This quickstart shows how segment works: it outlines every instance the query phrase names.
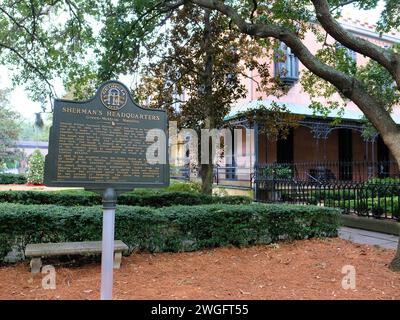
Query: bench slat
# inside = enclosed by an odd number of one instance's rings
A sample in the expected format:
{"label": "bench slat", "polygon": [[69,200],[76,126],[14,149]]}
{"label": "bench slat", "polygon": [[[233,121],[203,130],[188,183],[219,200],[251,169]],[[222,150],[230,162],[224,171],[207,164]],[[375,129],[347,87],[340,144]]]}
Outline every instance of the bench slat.
{"label": "bench slat", "polygon": [[[102,241],[88,241],[86,242],[76,242],[54,243],[50,243],[28,244],[25,250],[25,256],[28,257],[55,256],[60,255],[86,254],[90,254],[101,253],[102,247]],[[128,246],[120,240],[114,240],[114,251],[128,251]]]}

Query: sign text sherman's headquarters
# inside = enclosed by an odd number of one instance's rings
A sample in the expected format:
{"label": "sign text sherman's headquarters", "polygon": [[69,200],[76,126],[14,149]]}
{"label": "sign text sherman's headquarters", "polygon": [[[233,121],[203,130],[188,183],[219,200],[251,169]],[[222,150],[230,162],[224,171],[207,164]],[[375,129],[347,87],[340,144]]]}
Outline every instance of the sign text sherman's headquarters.
{"label": "sign text sherman's headquarters", "polygon": [[169,169],[168,164],[150,164],[146,159],[146,152],[149,146],[155,142],[150,139],[146,139],[149,129],[161,129],[167,137],[167,116],[165,110],[150,109],[139,107],[131,98],[128,89],[121,83],[114,81],[109,81],[100,86],[94,98],[83,102],[63,100],[56,100],[54,107],[53,125],[50,131],[49,152],[46,157],[45,170],[45,182],[46,186],[71,187],[83,187],[87,189],[100,190],[107,188],[113,188],[117,190],[128,190],[138,187],[162,187],[169,185]]}

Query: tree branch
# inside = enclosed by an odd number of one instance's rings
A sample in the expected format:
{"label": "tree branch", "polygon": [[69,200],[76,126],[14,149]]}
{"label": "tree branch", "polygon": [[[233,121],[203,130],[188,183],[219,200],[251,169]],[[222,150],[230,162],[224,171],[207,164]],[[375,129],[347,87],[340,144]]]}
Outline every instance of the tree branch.
{"label": "tree branch", "polygon": [[251,24],[246,22],[237,12],[234,8],[216,0],[191,0],[191,2],[203,7],[219,11],[230,18],[238,27],[241,32],[253,36],[264,38],[272,37],[286,43],[303,64],[307,68],[316,75],[331,83],[348,98],[354,102],[359,107],[374,126],[378,129],[394,156],[400,158],[400,150],[395,154],[396,149],[395,142],[399,137],[399,129],[389,113],[380,104],[377,99],[368,93],[361,82],[353,77],[349,76],[324,63],[314,56],[294,32],[278,25],[268,24]]}
{"label": "tree branch", "polygon": [[49,81],[46,76],[39,69],[39,68],[34,65],[19,52],[14,48],[3,43],[0,43],[0,47],[1,47],[10,51],[13,53],[35,73],[38,74],[41,79],[46,83],[49,88],[50,92],[50,98],[55,96],[55,92],[54,87]]}
{"label": "tree branch", "polygon": [[397,54],[384,49],[364,39],[354,35],[350,32],[346,30],[332,17],[327,0],[310,0],[312,1],[316,11],[316,17],[324,29],[336,40],[345,46],[374,60],[386,68],[396,81],[398,87],[400,88],[400,55]]}
{"label": "tree branch", "polygon": [[331,12],[332,12],[341,7],[351,4],[352,4],[360,1],[358,0],[347,0],[349,1],[344,1],[340,3],[334,7],[331,8]]}

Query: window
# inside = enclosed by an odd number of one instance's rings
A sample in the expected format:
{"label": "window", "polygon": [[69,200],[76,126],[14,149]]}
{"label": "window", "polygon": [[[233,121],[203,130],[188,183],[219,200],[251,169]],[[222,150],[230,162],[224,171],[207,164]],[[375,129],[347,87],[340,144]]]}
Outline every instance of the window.
{"label": "window", "polygon": [[353,50],[348,48],[344,46],[340,43],[336,42],[336,48],[339,49],[344,49],[347,56],[351,59],[356,62],[357,60],[357,52],[353,51]]}
{"label": "window", "polygon": [[352,180],[353,174],[353,170],[352,166],[353,156],[352,132],[351,129],[339,129],[338,134],[338,148],[339,170],[339,179],[345,181]]}
{"label": "window", "polygon": [[390,161],[389,154],[389,150],[387,146],[385,144],[381,136],[379,135],[377,139],[377,150],[378,170],[378,174],[379,178],[384,178],[389,177],[390,170],[389,165],[389,159]]}
{"label": "window", "polygon": [[297,57],[292,53],[290,48],[283,43],[281,43],[279,50],[276,52],[275,57],[274,71],[275,77],[279,77],[281,81],[287,84],[293,84],[298,81],[299,77],[299,61]]}
{"label": "window", "polygon": [[294,160],[294,132],[293,128],[290,128],[287,136],[283,138],[278,139],[277,142],[277,163],[292,163]]}

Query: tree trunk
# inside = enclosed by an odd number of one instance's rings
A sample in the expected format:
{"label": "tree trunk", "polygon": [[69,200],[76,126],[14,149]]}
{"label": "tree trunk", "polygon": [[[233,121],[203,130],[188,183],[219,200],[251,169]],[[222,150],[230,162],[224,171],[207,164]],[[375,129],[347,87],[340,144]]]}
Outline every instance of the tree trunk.
{"label": "tree trunk", "polygon": [[[216,123],[213,110],[213,95],[212,91],[213,79],[213,70],[214,62],[213,49],[211,35],[212,27],[210,21],[211,10],[205,8],[204,13],[204,24],[203,49],[205,54],[204,67],[202,78],[203,83],[205,88],[204,93],[204,102],[207,107],[207,111],[208,115],[205,122],[205,129],[214,129]],[[212,144],[208,140],[209,154],[208,163],[201,163],[202,194],[212,194],[213,174],[213,169]],[[201,153],[199,153],[199,157],[201,158]]]}
{"label": "tree trunk", "polygon": [[202,189],[202,193],[205,194],[211,195],[212,194],[213,174],[213,164],[201,164],[201,169]]}
{"label": "tree trunk", "polygon": [[[242,33],[263,38],[267,38],[271,37],[283,41],[289,46],[305,67],[318,76],[334,85],[343,95],[355,103],[375,127],[382,137],[400,167],[400,129],[389,113],[376,98],[368,94],[363,85],[358,79],[347,75],[322,62],[305,46],[297,34],[286,28],[279,25],[269,24],[251,24],[245,21],[234,8],[220,1],[204,0],[192,0],[190,1],[208,9],[217,10],[232,19]],[[390,265],[391,269],[396,271],[400,271],[400,238],[396,255]],[[372,58],[382,62],[378,53],[382,51],[374,47],[376,51],[374,55],[368,53],[366,49],[360,50]],[[392,75],[396,75],[397,70],[396,63],[393,59],[395,71],[390,70]],[[331,28],[327,30],[333,33],[332,28],[336,26],[331,24]],[[340,32],[334,33],[338,37]],[[350,41],[345,43],[350,45]],[[319,3],[317,0],[313,3]]]}
{"label": "tree trunk", "polygon": [[394,258],[390,264],[389,266],[392,271],[400,272],[400,238],[399,240],[396,254]]}
{"label": "tree trunk", "polygon": [[[400,145],[399,143],[400,139],[400,135],[396,135],[386,136],[386,138],[383,134],[382,137],[385,143],[395,159],[397,163],[399,169],[400,171]],[[395,256],[391,262],[389,266],[391,270],[395,271],[400,272],[400,237],[399,237],[397,249]]]}
{"label": "tree trunk", "polygon": [[[391,262],[389,266],[389,268],[393,271],[400,272],[400,234],[399,237],[397,249],[395,256]],[[395,158],[397,162],[399,168],[400,170],[400,157],[396,156],[399,154],[397,152],[395,156],[392,150],[393,148],[398,150],[395,151],[400,151],[400,146],[397,142],[397,144],[392,146],[393,147],[388,149],[391,151]]]}

